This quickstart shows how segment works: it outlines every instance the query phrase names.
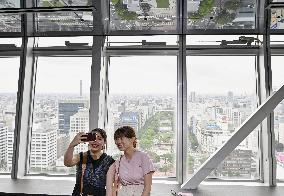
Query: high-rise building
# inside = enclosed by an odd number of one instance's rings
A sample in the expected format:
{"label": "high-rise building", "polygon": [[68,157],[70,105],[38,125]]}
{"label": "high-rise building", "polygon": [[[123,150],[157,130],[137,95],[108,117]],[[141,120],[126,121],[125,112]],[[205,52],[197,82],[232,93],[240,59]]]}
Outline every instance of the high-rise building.
{"label": "high-rise building", "polygon": [[231,91],[229,91],[227,95],[227,99],[228,103],[233,103],[234,97],[233,92]]}
{"label": "high-rise building", "polygon": [[34,124],[32,134],[31,148],[30,161],[30,168],[33,169],[43,170],[48,169],[53,165],[54,165],[57,157],[57,132],[56,127],[55,127],[51,125],[47,122],[41,122],[37,124]]}
{"label": "high-rise building", "polygon": [[[13,148],[14,134],[14,130],[8,129],[10,128],[3,123],[0,123],[0,161],[0,168],[5,170],[10,172],[12,165]],[[1,167],[2,165],[2,168]]]}
{"label": "high-rise building", "polygon": [[197,92],[194,91],[190,92],[190,102],[193,102],[193,104],[196,100],[196,93]]}
{"label": "high-rise building", "polygon": [[57,134],[57,158],[59,158],[63,156],[66,151],[67,147],[68,148],[70,141],[70,136],[65,134]]}
{"label": "high-rise building", "polygon": [[68,134],[70,133],[70,116],[71,116],[77,113],[80,109],[87,108],[88,108],[88,101],[86,100],[80,99],[82,100],[60,100],[58,103],[58,119],[59,133],[63,133]]}
{"label": "high-rise building", "polygon": [[8,132],[8,128],[4,123],[0,123],[0,163],[1,161],[0,169],[7,169],[2,167],[7,164],[7,144],[8,140],[7,136]]}
{"label": "high-rise building", "polygon": [[80,97],[82,97],[82,80],[80,80]]}
{"label": "high-rise building", "polygon": [[[89,132],[89,110],[85,108],[86,109],[80,109],[77,113],[70,117],[70,143],[76,135],[77,134],[80,132],[85,132],[85,133]],[[75,154],[81,152],[86,151],[88,148],[87,144],[79,144],[79,145],[75,147],[74,152]]]}

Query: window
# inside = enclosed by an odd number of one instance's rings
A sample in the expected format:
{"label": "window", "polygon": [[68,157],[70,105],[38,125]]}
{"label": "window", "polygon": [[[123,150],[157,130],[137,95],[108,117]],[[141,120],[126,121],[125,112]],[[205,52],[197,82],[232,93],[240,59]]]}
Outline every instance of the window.
{"label": "window", "polygon": [[11,172],[12,162],[13,145],[14,137],[15,122],[16,110],[17,94],[20,58],[16,57],[14,58],[0,58],[0,173]]}
{"label": "window", "polygon": [[[63,156],[70,142],[79,131],[88,132],[88,120],[84,123],[86,123],[87,130],[75,129],[77,130],[69,129],[74,126],[75,121],[82,116],[89,116],[89,93],[91,77],[91,57],[39,57],[37,69],[35,95],[33,117],[32,135],[32,151],[30,155],[30,164],[29,173],[34,173],[41,172],[51,174],[66,174],[75,172],[75,168],[66,168],[63,164]],[[39,159],[37,154],[33,153],[38,150],[46,156],[41,162],[34,162],[34,159]],[[79,144],[86,150],[88,146],[81,144]],[[78,153],[79,146],[78,148],[76,148],[74,153]],[[44,151],[44,149],[48,149],[48,151]],[[36,146],[33,145],[36,142]]]}
{"label": "window", "polygon": [[[276,178],[282,180],[284,180],[284,101],[283,101],[275,108],[274,113],[274,126],[275,142],[276,142],[275,146],[276,154],[275,154],[277,162],[277,171]],[[284,86],[283,72],[284,74],[284,68],[282,64],[284,57],[282,56],[272,56],[271,60],[272,70],[272,83],[273,91],[275,91],[279,89],[283,84]]]}
{"label": "window", "polygon": [[[188,117],[187,121],[188,125],[188,155],[187,160],[188,174],[192,175],[210,155],[214,153],[223,143],[227,141],[230,137],[256,108],[255,81],[255,56],[189,56],[187,59],[187,77],[188,107],[187,111]],[[212,177],[232,179],[258,179],[258,127],[216,168],[208,177]]]}
{"label": "window", "polygon": [[119,127],[127,125],[132,127],[136,130],[136,134],[138,139],[138,149],[147,152],[154,164],[157,171],[153,174],[156,176],[167,176],[176,177],[175,165],[176,143],[176,108],[177,76],[177,58],[174,56],[136,56],[134,57],[110,57],[109,80],[109,109],[108,135],[110,139],[108,143],[108,151],[117,158],[119,153],[114,143],[113,138],[114,131]]}

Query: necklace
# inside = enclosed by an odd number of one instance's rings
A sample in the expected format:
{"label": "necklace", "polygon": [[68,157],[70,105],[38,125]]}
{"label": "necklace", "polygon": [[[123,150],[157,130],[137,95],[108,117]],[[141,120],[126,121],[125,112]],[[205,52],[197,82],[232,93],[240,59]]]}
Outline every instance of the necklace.
{"label": "necklace", "polygon": [[134,155],[137,150],[135,148],[131,156],[128,158],[125,156],[126,161],[129,163],[130,163]]}

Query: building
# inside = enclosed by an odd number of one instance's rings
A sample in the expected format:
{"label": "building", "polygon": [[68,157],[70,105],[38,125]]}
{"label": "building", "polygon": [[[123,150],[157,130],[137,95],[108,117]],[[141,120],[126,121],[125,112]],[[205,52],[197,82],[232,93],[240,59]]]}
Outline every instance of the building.
{"label": "building", "polygon": [[[79,132],[83,132],[87,133],[90,131],[89,128],[89,110],[85,108],[86,109],[79,109],[77,113],[70,117],[70,139],[69,144],[73,139]],[[88,148],[87,144],[81,144],[77,146],[76,146],[74,150],[75,155],[76,154],[82,152],[84,152],[88,150]]]}
{"label": "building", "polygon": [[31,150],[30,158],[29,163],[31,170],[30,172],[35,172],[35,173],[47,170],[51,170],[54,165],[57,158],[57,130],[56,128],[51,126],[48,122],[42,122],[34,126],[34,128],[32,133]]}
{"label": "building", "polygon": [[125,126],[129,126],[133,127],[136,131],[139,131],[139,117],[138,113],[134,112],[125,112],[120,114],[119,120],[115,125],[114,130],[115,130],[120,127]]}
{"label": "building", "polygon": [[59,133],[71,134],[70,133],[70,117],[75,114],[81,109],[86,108],[88,108],[88,102],[85,100],[60,100],[58,103],[58,119]]}

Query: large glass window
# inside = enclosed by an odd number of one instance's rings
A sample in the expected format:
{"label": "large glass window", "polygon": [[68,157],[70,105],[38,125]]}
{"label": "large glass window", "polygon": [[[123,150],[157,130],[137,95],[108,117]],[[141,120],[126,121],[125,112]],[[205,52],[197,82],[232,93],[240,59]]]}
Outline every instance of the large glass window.
{"label": "large glass window", "polygon": [[[75,173],[75,168],[68,168],[63,165],[63,156],[70,142],[78,132],[89,132],[89,93],[91,77],[91,57],[39,57],[37,65],[36,82],[34,105],[31,147],[29,162],[30,167],[28,171],[32,173],[64,174]],[[87,150],[87,144],[80,144],[75,149],[74,153]]]}
{"label": "large glass window", "polygon": [[118,127],[127,125],[133,127],[136,131],[138,139],[138,149],[147,152],[153,161],[156,169],[155,176],[176,176],[175,164],[176,144],[176,124],[175,120],[176,114],[177,71],[177,58],[172,56],[137,56],[133,57],[110,57],[109,80],[109,105],[108,107],[109,113],[108,135],[110,139],[108,149],[110,153],[117,157],[119,153],[113,141],[113,133]]}
{"label": "large glass window", "polygon": [[[284,101],[283,101],[275,108],[274,113],[274,123],[275,143],[276,141],[275,147],[276,153],[277,167],[277,171],[276,178],[282,180],[284,180]],[[275,91],[279,89],[283,84],[284,86],[284,80],[283,76],[284,72],[283,62],[284,58],[283,56],[272,56],[271,62],[272,74],[272,85],[273,91]]]}
{"label": "large glass window", "polygon": [[20,58],[16,57],[14,58],[0,58],[0,173],[10,172],[12,167],[13,146],[14,136],[15,122],[16,110],[17,94],[19,70]]}
{"label": "large glass window", "polygon": [[[188,169],[187,173],[191,176],[209,156],[213,154],[222,144],[228,140],[231,136],[256,108],[255,81],[255,56],[189,56],[187,59],[187,80],[188,104],[187,108],[188,120],[187,118],[188,150],[187,165]],[[217,169],[213,171],[209,177],[225,178],[232,179],[254,179],[258,178],[258,129],[256,129],[219,165]]]}

